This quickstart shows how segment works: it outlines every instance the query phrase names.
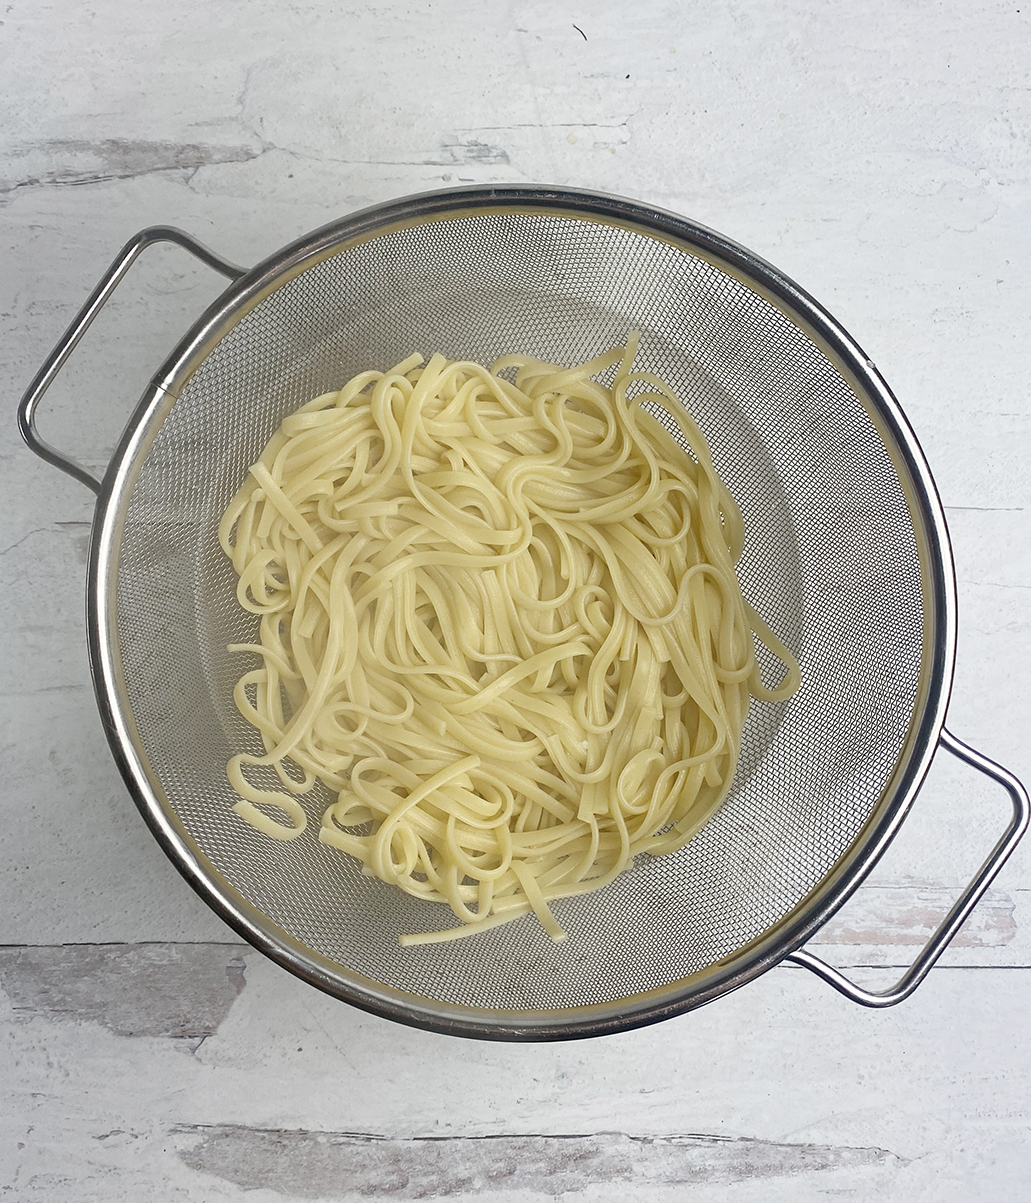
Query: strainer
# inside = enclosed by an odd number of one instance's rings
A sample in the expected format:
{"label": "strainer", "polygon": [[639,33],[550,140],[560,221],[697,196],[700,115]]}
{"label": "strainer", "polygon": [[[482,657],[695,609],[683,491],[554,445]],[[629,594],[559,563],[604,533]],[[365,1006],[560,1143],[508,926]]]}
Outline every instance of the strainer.
{"label": "strainer", "polygon": [[[18,417],[32,449],[98,492],[88,576],[88,642],[99,705],[116,760],[142,813],[173,862],[207,902],[256,947],[310,983],[357,1006],[410,1024],[467,1036],[523,1040],[590,1036],[652,1022],[715,999],[789,956],[864,1005],[888,1006],[912,992],[982,895],[1028,825],[1027,794],[1014,778],[943,730],[955,645],[954,575],[943,512],[921,451],[897,403],[872,364],[840,326],[795,284],[747,250],[688,220],[625,200],[581,191],[492,185],[432,193],[377,206],[324,227],[245,272],[171,228],[148,228],[127,244],[29,388]],[[744,592],[800,658],[803,687],[789,703],[752,705],[739,770],[727,802],[684,849],[669,857],[643,858],[610,888],[553,907],[570,939],[553,946],[532,916],[457,944],[400,949],[397,934],[439,927],[441,911],[360,874],[357,864],[316,840],[324,798],[312,800],[308,833],[288,844],[269,841],[234,815],[224,765],[234,751],[262,751],[232,702],[232,686],[245,665],[225,645],[253,639],[257,620],[238,609],[232,570],[214,535],[225,505],[285,413],[366,368],[386,368],[416,350],[486,363],[512,350],[571,365],[620,342],[631,328],[642,331],[638,366],[663,376],[699,420],[722,475],[744,511],[747,541],[739,572]],[[901,981],[884,994],[862,989],[800,947],[868,874],[904,819],[939,744],[1000,782],[1013,800],[1013,817],[992,853]],[[233,281],[159,368],[127,427],[102,482],[39,439],[32,420],[38,400],[138,253],[159,240],[175,242]]]}

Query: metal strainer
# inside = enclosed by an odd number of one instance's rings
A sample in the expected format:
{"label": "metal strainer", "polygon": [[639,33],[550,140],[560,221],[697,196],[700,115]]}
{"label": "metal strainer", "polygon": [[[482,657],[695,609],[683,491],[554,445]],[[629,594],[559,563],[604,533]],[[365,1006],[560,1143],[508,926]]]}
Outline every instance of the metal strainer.
{"label": "metal strainer", "polygon": [[[943,731],[955,644],[954,577],[943,514],[924,458],[895,400],[867,357],[812,299],[758,257],[695,223],[632,202],[585,192],[517,187],[478,187],[423,195],[370,209],[325,227],[247,272],[224,262],[175,229],[147,229],[127,245],[27,392],[19,416],[32,449],[98,491],[88,582],[89,646],[99,702],[115,757],[144,816],[171,859],[211,906],[253,944],[312,984],[361,1007],[415,1025],[470,1036],[535,1040],[593,1035],[651,1022],[715,999],[790,955],[868,1006],[894,1003],[914,989],[999,870],[1027,825],[1027,796],[1017,781]],[[262,750],[231,699],[244,662],[225,645],[253,639],[257,621],[236,606],[234,575],[214,535],[225,505],[285,413],[366,368],[387,368],[414,350],[485,362],[513,350],[572,365],[621,342],[632,328],[642,330],[638,365],[661,375],[696,415],[747,524],[742,589],[800,658],[803,687],[790,703],[752,705],[738,774],[726,804],[680,853],[639,862],[610,888],[553,907],[570,939],[553,946],[532,916],[456,944],[400,949],[397,934],[440,927],[442,911],[361,874],[354,862],[316,840],[324,798],[312,801],[308,832],[288,845],[270,841],[234,816],[224,765],[236,750]],[[1014,815],[1001,841],[897,988],[881,995],[859,989],[800,947],[866,876],[901,823],[940,743],[998,780],[1013,797]],[[32,423],[36,403],[137,253],[160,239],[176,242],[234,281],[159,369],[127,427],[102,484],[39,439]]]}

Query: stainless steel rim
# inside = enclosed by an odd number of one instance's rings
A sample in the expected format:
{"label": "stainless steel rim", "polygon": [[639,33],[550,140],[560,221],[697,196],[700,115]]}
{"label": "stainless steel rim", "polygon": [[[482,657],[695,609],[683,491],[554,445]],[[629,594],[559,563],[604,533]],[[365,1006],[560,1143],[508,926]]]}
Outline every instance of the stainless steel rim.
{"label": "stainless steel rim", "polygon": [[[367,209],[319,229],[246,272],[208,309],[157,372],[129,422],[104,479],[96,512],[88,573],[87,618],[90,659],[102,720],[117,763],[144,818],[174,864],[208,904],[246,940],[305,981],[364,1010],[417,1027],[476,1038],[533,1041],[596,1036],[653,1023],[701,1005],[746,984],[796,950],[837,910],[867,875],[897,832],[926,774],[942,733],[952,676],[956,634],[955,578],[944,513],[921,449],[898,403],[870,360],[844,330],[811,296],[761,258],[721,235],[681,217],[617,197],[566,189],[490,186],[423,194]],[[829,356],[862,399],[882,433],[903,482],[926,573],[924,587],[929,636],[921,694],[905,754],[864,831],[818,887],[780,923],[717,968],[657,991],[563,1014],[558,1022],[553,1012],[484,1012],[473,1008],[423,1000],[355,976],[343,981],[336,967],[279,929],[221,878],[180,825],[136,739],[122,681],[114,624],[121,528],[139,467],[174,399],[215,344],[246,313],[287,280],[350,243],[400,223],[416,223],[461,210],[489,210],[541,210],[629,227],[686,249],[730,272],[755,292],[771,300]]]}

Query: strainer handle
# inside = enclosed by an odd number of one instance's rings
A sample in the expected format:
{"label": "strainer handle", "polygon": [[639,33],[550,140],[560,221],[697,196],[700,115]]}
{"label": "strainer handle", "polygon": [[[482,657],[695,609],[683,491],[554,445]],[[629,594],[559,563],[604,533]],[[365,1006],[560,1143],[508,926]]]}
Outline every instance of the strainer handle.
{"label": "strainer handle", "polygon": [[957,757],[997,781],[1009,794],[1013,808],[1012,816],[1002,836],[921,952],[894,987],[884,992],[869,991],[855,984],[841,973],[804,949],[791,953],[786,959],[808,968],[850,999],[865,1006],[881,1008],[896,1004],[909,997],[928,973],[979,901],[1020,840],[1028,826],[1030,809],[1027,790],[1011,773],[959,740],[943,728],[940,743]]}
{"label": "strainer handle", "polygon": [[144,229],[127,242],[89,296],[70,325],[42,365],[21,400],[18,410],[18,424],[23,438],[33,452],[99,494],[102,483],[78,462],[64,455],[41,438],[35,427],[35,411],[41,399],[90,325],[141,252],[155,243],[171,242],[188,251],[209,267],[233,280],[244,274],[245,270],[221,258],[184,232],[174,227],[157,226]]}

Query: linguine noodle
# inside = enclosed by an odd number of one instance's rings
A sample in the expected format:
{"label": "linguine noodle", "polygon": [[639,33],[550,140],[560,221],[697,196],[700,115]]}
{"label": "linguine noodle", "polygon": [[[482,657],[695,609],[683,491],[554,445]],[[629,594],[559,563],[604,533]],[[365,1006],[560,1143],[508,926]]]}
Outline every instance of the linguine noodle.
{"label": "linguine noodle", "polygon": [[[301,799],[320,781],[337,797],[322,815],[319,839],[359,859],[365,872],[452,911],[460,926],[400,936],[403,945],[454,939],[533,912],[554,940],[565,936],[549,906],[555,900],[601,889],[627,868],[637,853],[671,853],[690,839],[720,805],[732,782],[750,697],[784,701],[800,683],[796,660],[743,598],[734,569],[744,544],[740,512],[716,472],[702,432],[660,378],[633,370],[637,336],[622,346],[570,370],[516,354],[483,366],[413,355],[386,372],[366,371],[284,419],[223,516],[218,536],[238,575],[238,602],[260,618],[258,642],[232,647],[261,658],[236,684],[235,703],[263,740],[265,755],[237,754],[227,765],[238,814],[267,836],[291,840],[307,827]],[[753,634],[785,664],[783,680],[765,687],[755,662]],[[258,789],[246,776],[253,766],[272,766],[282,789]],[[677,426],[693,454],[687,455],[649,409],[658,405]],[[616,370],[611,389],[595,379]]]}

